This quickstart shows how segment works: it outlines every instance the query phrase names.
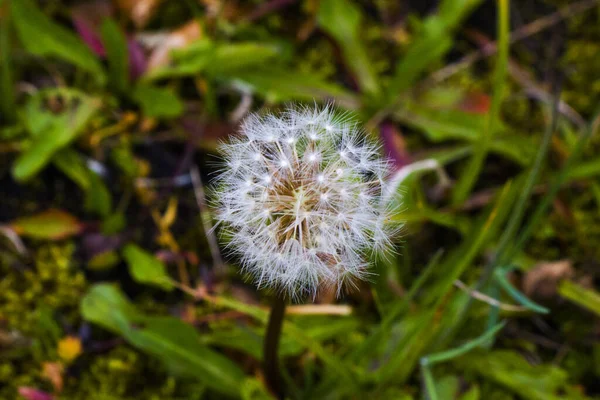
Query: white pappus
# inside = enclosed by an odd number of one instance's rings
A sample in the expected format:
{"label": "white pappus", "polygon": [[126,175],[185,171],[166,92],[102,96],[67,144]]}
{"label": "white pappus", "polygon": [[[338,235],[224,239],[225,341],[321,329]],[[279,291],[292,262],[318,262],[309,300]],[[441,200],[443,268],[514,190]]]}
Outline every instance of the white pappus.
{"label": "white pappus", "polygon": [[365,277],[368,273],[368,261],[373,252],[391,249],[391,238],[400,226],[391,222],[390,190],[387,180],[390,170],[390,163],[381,157],[378,145],[370,142],[363,131],[347,118],[336,116],[331,107],[307,108],[290,107],[279,115],[251,115],[243,122],[240,134],[220,146],[224,161],[215,180],[214,198],[217,220],[228,251],[240,257],[243,269],[251,274],[259,287],[273,287],[297,298],[307,294],[314,296],[321,286],[334,286],[339,293],[343,285]]}

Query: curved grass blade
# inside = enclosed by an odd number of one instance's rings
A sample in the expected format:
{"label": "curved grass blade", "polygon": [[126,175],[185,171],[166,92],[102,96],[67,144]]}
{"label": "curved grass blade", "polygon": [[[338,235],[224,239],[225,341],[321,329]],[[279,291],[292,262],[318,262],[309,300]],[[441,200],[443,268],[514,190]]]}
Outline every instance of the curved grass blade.
{"label": "curved grass blade", "polygon": [[538,304],[529,299],[522,293],[515,288],[509,281],[506,276],[507,271],[506,269],[500,268],[494,272],[494,278],[501,288],[505,290],[507,294],[520,304],[525,307],[533,311],[540,313],[545,314],[549,313],[549,309]]}
{"label": "curved grass blade", "polygon": [[461,356],[477,347],[485,345],[489,340],[493,339],[500,330],[506,325],[503,321],[487,331],[479,337],[469,341],[458,347],[447,351],[435,353],[421,358],[420,365],[424,384],[429,399],[434,400],[438,399],[433,376],[430,369],[430,366],[454,359]]}

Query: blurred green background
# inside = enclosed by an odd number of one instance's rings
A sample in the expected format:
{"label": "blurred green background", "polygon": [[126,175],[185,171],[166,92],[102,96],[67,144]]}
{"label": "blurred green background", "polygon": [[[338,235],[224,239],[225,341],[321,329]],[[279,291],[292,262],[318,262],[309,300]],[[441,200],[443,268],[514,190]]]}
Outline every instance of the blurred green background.
{"label": "blurred green background", "polygon": [[280,344],[281,368],[287,399],[382,399],[539,400],[600,398],[600,164],[597,131],[600,94],[600,2],[596,0],[237,0],[0,0],[0,399],[72,400],[271,398],[262,370],[262,345],[271,294],[258,290],[240,274],[236,259],[223,258],[213,227],[209,190],[217,159],[216,145],[237,131],[240,121],[250,112],[276,112],[288,104],[332,104],[353,114],[406,178],[401,184],[403,211],[393,218],[406,223],[395,256],[376,261],[373,278],[338,299],[329,290],[288,308]]}

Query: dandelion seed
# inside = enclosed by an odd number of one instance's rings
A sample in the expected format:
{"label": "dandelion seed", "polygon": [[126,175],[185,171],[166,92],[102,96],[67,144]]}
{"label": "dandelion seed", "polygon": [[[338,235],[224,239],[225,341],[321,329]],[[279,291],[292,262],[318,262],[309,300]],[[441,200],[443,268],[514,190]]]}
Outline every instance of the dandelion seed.
{"label": "dandelion seed", "polygon": [[[336,117],[329,106],[322,109],[304,108],[290,108],[279,117],[250,115],[243,123],[240,136],[221,146],[225,166],[216,179],[215,192],[215,204],[222,236],[228,238],[227,249],[240,257],[243,269],[253,275],[259,287],[275,287],[295,297],[315,293],[322,286],[333,286],[339,290],[348,282],[364,278],[368,273],[368,258],[374,249],[387,250],[391,245],[391,237],[398,227],[381,221],[390,221],[391,210],[381,193],[388,193],[386,178],[389,172],[389,162],[379,157],[379,146],[364,140],[365,134],[343,119]],[[316,135],[325,131],[326,135]]]}

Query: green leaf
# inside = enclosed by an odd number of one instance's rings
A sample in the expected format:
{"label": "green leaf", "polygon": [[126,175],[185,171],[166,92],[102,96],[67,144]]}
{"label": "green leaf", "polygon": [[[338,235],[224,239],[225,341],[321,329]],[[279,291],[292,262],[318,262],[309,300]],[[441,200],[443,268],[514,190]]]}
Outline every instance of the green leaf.
{"label": "green leaf", "polygon": [[239,396],[239,384],[244,378],[243,372],[230,360],[202,344],[201,338],[193,327],[174,317],[150,317],[145,315],[126,299],[122,292],[110,285],[101,284],[92,287],[81,302],[81,313],[85,319],[123,336],[127,341],[137,348],[159,358],[175,373],[196,378],[213,389],[221,393],[234,396]]}
{"label": "green leaf", "polygon": [[600,294],[593,290],[584,287],[576,283],[564,279],[559,285],[558,292],[561,296],[578,305],[600,316]]}
{"label": "green leaf", "polygon": [[114,20],[110,19],[105,19],[101,26],[101,31],[102,39],[106,52],[108,63],[108,72],[109,82],[118,93],[126,93],[129,86],[129,56],[126,38],[120,28]]}
{"label": "green leaf", "polygon": [[113,207],[111,194],[101,177],[91,170],[88,170],[88,178],[90,182],[90,186],[86,191],[86,195],[84,204],[84,208],[88,211],[96,213],[102,217],[107,217],[111,212]]}
{"label": "green leaf", "polygon": [[38,8],[33,0],[17,0],[10,2],[13,21],[20,39],[27,50],[34,54],[41,56],[54,56],[77,66],[91,73],[93,77],[99,84],[103,84],[106,79],[104,71],[99,61],[93,53],[77,36],[67,29],[55,23]]}
{"label": "green leaf", "polygon": [[480,351],[468,354],[453,361],[458,368],[481,376],[509,389],[524,399],[535,400],[565,400],[570,397],[564,397],[558,393],[567,388],[568,373],[552,365],[540,365],[532,366],[519,354],[509,351],[497,351],[489,353]]}
{"label": "green leaf", "polygon": [[140,105],[143,113],[146,117],[161,118],[174,118],[180,116],[184,110],[184,105],[178,96],[172,90],[143,83],[139,83],[134,89],[132,96],[135,101]]}
{"label": "green leaf", "polygon": [[[85,128],[90,120],[100,108],[101,104],[100,100],[86,95],[78,90],[67,88],[59,88],[40,91],[28,101],[23,114],[23,118],[33,141],[12,165],[12,173],[16,180],[23,181],[28,180],[44,168],[56,153],[70,144]],[[56,113],[48,109],[45,102],[50,99],[62,103],[61,108]]]}
{"label": "green leaf", "polygon": [[449,51],[453,44],[452,33],[464,18],[479,4],[482,0],[443,0],[439,6],[439,14],[428,17],[424,22],[422,28],[402,59],[398,64],[388,92],[390,97],[393,101],[403,92],[412,86],[421,73],[435,62],[439,60]]}
{"label": "green leaf", "polygon": [[[407,101],[402,108],[394,114],[395,118],[410,126],[423,132],[428,139],[434,142],[439,142],[461,140],[475,144],[480,140],[481,132],[485,130],[487,118],[483,115],[475,114],[452,109],[441,109],[434,104],[423,104]],[[504,133],[507,129],[500,120],[494,126],[495,131],[493,140],[491,141],[489,150],[514,161],[524,166],[530,165],[532,160],[535,156],[538,146],[532,138],[518,134],[508,135]]]}
{"label": "green leaf", "polygon": [[65,148],[56,153],[52,159],[52,163],[74,182],[81,188],[84,190],[88,190],[91,186],[90,171],[76,150],[69,148]]}
{"label": "green leaf", "polygon": [[123,251],[123,255],[129,267],[130,273],[134,280],[140,283],[156,286],[166,290],[172,290],[173,286],[171,280],[166,271],[165,265],[153,255],[145,251],[139,247],[133,244],[129,244],[124,247]]}
{"label": "green leaf", "polygon": [[363,91],[375,94],[379,92],[379,86],[377,81],[377,77],[373,68],[373,60],[369,59],[365,44],[362,39],[361,22],[361,10],[350,0],[323,0],[320,3],[317,19],[319,26],[336,40],[340,46],[347,66],[353,71],[357,78],[360,86]]}
{"label": "green leaf", "polygon": [[265,67],[275,62],[281,57],[281,47],[271,44],[248,42],[242,42],[240,43],[232,43],[222,44],[215,46],[213,53],[205,69],[206,74],[212,77],[226,77],[234,76],[238,73],[249,69]]}
{"label": "green leaf", "polygon": [[600,160],[595,159],[590,161],[580,163],[571,167],[568,172],[567,180],[582,179],[597,177],[600,173]]}
{"label": "green leaf", "polygon": [[82,225],[78,219],[63,210],[51,209],[41,213],[12,221],[9,225],[17,234],[38,239],[53,240],[61,240],[81,233]]}
{"label": "green leaf", "polygon": [[230,77],[234,83],[243,89],[256,92],[264,96],[270,102],[275,103],[296,100],[314,101],[315,100],[326,101],[335,97],[337,104],[349,108],[357,108],[358,101],[355,96],[339,86],[322,80],[319,76],[311,73],[302,72],[276,67],[255,70],[241,71]]}
{"label": "green leaf", "polygon": [[172,53],[172,64],[153,70],[144,78],[147,80],[154,80],[168,78],[191,76],[201,74],[205,74],[211,78],[228,77],[235,76],[238,72],[266,66],[282,56],[280,47],[275,45],[255,42],[221,43],[206,39],[202,39]]}

